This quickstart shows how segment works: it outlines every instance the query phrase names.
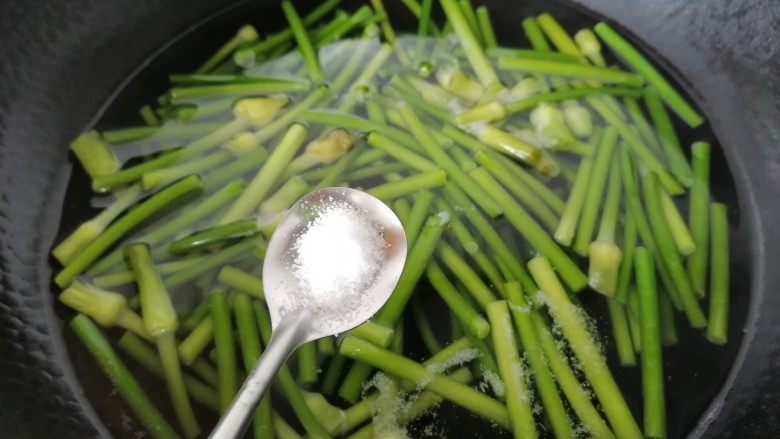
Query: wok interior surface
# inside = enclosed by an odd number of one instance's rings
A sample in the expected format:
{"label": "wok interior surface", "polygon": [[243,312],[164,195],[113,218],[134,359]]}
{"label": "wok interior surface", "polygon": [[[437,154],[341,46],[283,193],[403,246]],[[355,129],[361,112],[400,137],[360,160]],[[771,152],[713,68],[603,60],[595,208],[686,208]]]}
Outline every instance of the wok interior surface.
{"label": "wok interior surface", "polygon": [[[81,367],[73,371],[71,364],[90,364],[91,360],[68,332],[59,328],[69,313],[57,307],[59,317],[53,315],[48,252],[58,230],[65,234],[89,215],[90,192],[87,177],[77,168],[69,184],[67,144],[98,113],[101,128],[117,127],[133,120],[137,108],[165,91],[167,73],[190,71],[246,21],[269,33],[279,29],[281,13],[271,1],[239,5],[204,22],[184,36],[181,29],[219,9],[217,2],[196,2],[184,12],[175,1],[161,5],[127,2],[136,12],[115,20],[96,24],[108,11],[85,0],[91,7],[78,12],[72,9],[60,20],[74,19],[58,30],[56,41],[69,48],[58,55],[49,52],[52,63],[69,61],[84,77],[57,75],[43,69],[28,71],[32,79],[42,81],[40,90],[24,90],[26,101],[21,110],[48,108],[51,113],[16,113],[4,108],[0,154],[0,190],[4,191],[0,212],[1,253],[2,331],[0,346],[11,355],[0,366],[3,387],[12,390],[1,394],[3,413],[0,428],[37,438],[57,429],[63,437],[89,437],[107,433],[93,409],[113,433],[135,429],[117,395],[110,395],[110,383],[93,367]],[[723,386],[740,348],[749,306],[754,306],[767,285],[756,273],[764,230],[756,230],[756,218],[760,213],[745,181],[746,176],[734,171],[734,179],[719,148],[713,149],[712,189],[715,199],[729,205],[732,228],[732,308],[729,343],[724,348],[707,343],[700,334],[681,324],[679,344],[664,350],[670,438],[689,434]],[[495,1],[489,3],[500,42],[510,46],[524,43],[519,23],[526,15],[550,11],[571,31],[593,24],[593,19],[559,3]],[[639,368],[628,369],[618,366],[608,335],[609,328],[600,302],[585,297],[583,302],[597,321],[612,370],[637,417],[641,413]],[[498,431],[447,404],[438,410],[437,430],[452,437],[491,437]],[[713,124],[734,170],[744,168],[734,157],[741,146],[724,140]],[[106,38],[90,50],[82,51],[77,42],[91,32],[99,35],[105,30]],[[696,140],[713,140],[706,131],[679,129],[683,145]],[[5,408],[24,388],[28,391],[26,400],[17,403],[21,417],[12,421]],[[403,30],[406,13],[398,2],[387,2],[396,27]],[[154,400],[166,398],[162,386],[145,386]],[[136,72],[125,85],[120,82],[147,58],[151,63]],[[408,355],[421,359],[424,348],[410,344]],[[718,115],[704,107],[710,121],[719,121]],[[150,58],[156,49],[169,40],[174,42]],[[39,35],[37,41],[51,41],[51,35]],[[716,437],[724,430],[710,430],[707,434]],[[427,305],[434,309],[442,305],[431,300]],[[61,336],[68,342],[67,353],[62,347]],[[105,112],[99,109],[104,102],[110,102]],[[9,222],[8,206],[15,208]],[[120,93],[106,100],[116,88]],[[145,26],[146,33],[132,32]],[[21,150],[23,140],[30,146]],[[446,330],[447,321],[438,329]]]}

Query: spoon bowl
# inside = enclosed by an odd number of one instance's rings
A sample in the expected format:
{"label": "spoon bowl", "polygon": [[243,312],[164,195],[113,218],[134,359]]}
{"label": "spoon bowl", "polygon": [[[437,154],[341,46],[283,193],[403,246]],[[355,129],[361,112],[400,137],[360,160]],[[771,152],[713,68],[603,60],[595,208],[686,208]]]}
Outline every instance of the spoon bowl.
{"label": "spoon bowl", "polygon": [[274,330],[287,312],[309,311],[304,342],[347,331],[366,321],[378,311],[391,295],[403,268],[407,251],[405,234],[400,221],[388,206],[377,199],[361,191],[345,188],[326,188],[308,194],[293,205],[277,228],[268,245],[263,272],[264,288]]}
{"label": "spoon bowl", "polygon": [[407,241],[401,222],[389,207],[374,197],[358,190],[343,188],[326,188],[308,194],[295,203],[276,228],[267,248],[263,269],[264,291],[272,322],[272,335],[264,353],[249,375],[232,403],[210,436],[216,439],[235,439],[243,434],[257,405],[279,369],[290,354],[302,344],[327,336],[340,334],[358,326],[372,317],[388,300],[401,276],[407,253]]}

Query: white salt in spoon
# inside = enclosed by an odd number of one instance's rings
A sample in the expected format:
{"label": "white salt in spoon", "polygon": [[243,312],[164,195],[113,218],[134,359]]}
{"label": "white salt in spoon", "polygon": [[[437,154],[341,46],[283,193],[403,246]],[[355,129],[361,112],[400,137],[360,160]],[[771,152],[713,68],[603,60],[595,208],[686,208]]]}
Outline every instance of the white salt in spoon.
{"label": "white salt in spoon", "polygon": [[265,296],[271,316],[273,334],[265,351],[245,381],[234,400],[210,436],[216,439],[234,439],[243,434],[261,398],[288,356],[302,344],[324,337],[345,332],[367,321],[386,303],[396,285],[403,269],[407,252],[407,241],[401,222],[389,207],[374,197],[357,190],[345,188],[327,188],[310,193],[295,203],[278,226],[269,243],[263,267]]}

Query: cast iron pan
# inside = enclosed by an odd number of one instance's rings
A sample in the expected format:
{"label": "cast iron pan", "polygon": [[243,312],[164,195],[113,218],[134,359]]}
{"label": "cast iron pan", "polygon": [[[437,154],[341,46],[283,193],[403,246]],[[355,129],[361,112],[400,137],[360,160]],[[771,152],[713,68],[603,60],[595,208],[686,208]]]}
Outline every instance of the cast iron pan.
{"label": "cast iron pan", "polygon": [[[77,197],[65,197],[71,173],[66,146],[73,137],[91,124],[115,92],[159,48],[232,4],[223,0],[56,0],[38,1],[6,0],[0,7],[0,438],[76,438],[109,437],[109,432],[97,416],[73,370],[65,345],[61,319],[55,315],[50,285],[51,269],[48,253],[61,224],[61,211],[84,203]],[[773,266],[780,258],[780,203],[780,7],[775,0],[730,1],[640,0],[573,0],[574,7],[613,22],[673,72],[707,116],[726,157],[713,171],[717,194],[732,207],[735,311],[740,318],[730,334],[735,343],[721,355],[735,357],[733,364],[718,365],[706,361],[718,352],[697,355],[677,348],[670,355],[689,355],[700,374],[720,377],[709,395],[689,395],[674,399],[670,419],[699,418],[697,424],[669,426],[678,436],[705,437],[774,437],[780,428],[780,327],[775,321],[780,310],[780,271]],[[530,1],[497,0],[490,3],[501,36],[512,42],[520,34],[519,19],[529,12],[551,10],[567,24],[578,24],[569,7]],[[195,65],[194,53],[207,53],[231,32],[224,19],[208,20],[206,35],[185,41],[176,53],[183,71]],[[145,78],[137,78],[122,91],[120,99],[135,102],[152,94],[133,88]],[[256,1],[255,9],[263,11],[267,2]],[[264,20],[274,26],[273,16]]]}

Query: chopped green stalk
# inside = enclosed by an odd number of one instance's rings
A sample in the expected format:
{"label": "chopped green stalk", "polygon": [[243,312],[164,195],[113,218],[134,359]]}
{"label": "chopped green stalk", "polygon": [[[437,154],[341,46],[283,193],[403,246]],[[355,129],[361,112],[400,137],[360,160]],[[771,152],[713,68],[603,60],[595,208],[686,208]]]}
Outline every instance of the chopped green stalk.
{"label": "chopped green stalk", "polygon": [[[614,297],[620,303],[625,304],[628,297],[629,290],[629,286],[631,282],[633,270],[633,254],[637,241],[637,228],[635,215],[627,214],[625,217],[625,224],[623,234],[623,241],[621,254],[622,258],[618,275],[617,288]],[[626,205],[628,209],[632,208],[627,201]]]}
{"label": "chopped green stalk", "polygon": [[729,247],[727,207],[720,203],[711,203],[710,207],[711,223],[710,299],[710,318],[706,337],[712,342],[718,344],[725,344],[728,336],[729,288]]}
{"label": "chopped green stalk", "polygon": [[394,181],[375,186],[366,190],[367,193],[381,200],[385,201],[392,200],[396,198],[416,193],[420,191],[437,187],[444,185],[447,181],[447,174],[442,170],[436,170],[436,171],[420,173]]}
{"label": "chopped green stalk", "polygon": [[180,323],[180,328],[183,329],[184,333],[191,333],[205,318],[209,316],[210,312],[207,300],[206,302],[204,299],[195,309],[191,311],[184,321]]}
{"label": "chopped green stalk", "polygon": [[543,52],[548,52],[552,50],[536,18],[534,17],[526,17],[521,23],[526,37],[535,50]]}
{"label": "chopped green stalk", "polygon": [[[433,93],[429,93],[431,89],[437,89],[435,85],[428,85],[424,93],[420,93],[418,89],[408,84],[408,81],[396,75],[389,83],[386,88],[386,94],[394,94],[397,100],[402,101],[420,111],[442,121],[447,121],[451,119],[451,113],[446,110],[445,106],[438,103]],[[400,123],[392,122],[408,129],[408,125],[404,119],[400,119]],[[388,111],[388,119],[393,114]],[[426,99],[431,99],[434,103],[430,102]]]}
{"label": "chopped green stalk", "polygon": [[690,187],[693,181],[693,177],[691,168],[683,152],[676,132],[671,119],[657,93],[649,88],[644,91],[644,100],[647,107],[671,168],[672,173],[685,187]]}
{"label": "chopped green stalk", "polygon": [[[386,41],[391,45],[396,46],[396,36],[392,26],[389,19],[385,18],[381,23],[381,29]],[[376,14],[382,14],[387,15],[385,8],[381,0],[371,0],[371,4]]]}
{"label": "chopped green stalk", "polygon": [[222,146],[222,148],[230,152],[235,157],[242,158],[261,148],[258,140],[254,133],[248,132],[243,132],[235,135],[235,136]]}
{"label": "chopped green stalk", "polygon": [[132,244],[126,247],[126,253],[136,278],[140,300],[143,322],[148,334],[155,339],[174,410],[186,437],[193,438],[200,434],[200,428],[196,419],[188,398],[181,371],[174,335],[178,325],[178,318],[167,291],[153,264],[148,244]]}
{"label": "chopped green stalk", "polygon": [[279,439],[304,439],[294,428],[289,425],[283,417],[276,412],[277,411],[272,410],[272,416],[273,432],[276,436],[275,437]]}
{"label": "chopped green stalk", "polygon": [[[394,292],[375,318],[377,322],[392,326],[398,321],[418,281],[422,275],[435,249],[441,235],[448,221],[438,215],[430,215],[427,220],[414,245],[410,251],[403,271]],[[346,400],[352,402],[356,401],[362,388],[362,384],[371,372],[371,367],[363,363],[355,363],[348,373],[339,390],[339,395]]]}
{"label": "chopped green stalk", "polygon": [[208,316],[202,320],[182,342],[178,345],[178,351],[181,362],[188,366],[192,364],[205,350],[209,346],[213,339],[214,330],[213,319]]}
{"label": "chopped green stalk", "polygon": [[245,255],[256,248],[265,249],[265,241],[259,237],[252,237],[244,240],[238,243],[226,248],[220,252],[209,255],[204,259],[193,265],[177,272],[166,279],[167,285],[171,288],[188,282],[209,271],[225,265],[235,259]]}
{"label": "chopped green stalk", "polygon": [[[621,173],[626,194],[626,204],[629,215],[633,220],[638,236],[646,247],[655,253],[658,268],[662,275],[667,271],[667,264],[661,256],[655,243],[655,239],[646,215],[641,199],[637,184],[633,160],[630,153],[626,147],[622,147],[620,153]],[[666,288],[675,288],[673,284],[668,283],[664,281]],[[630,260],[631,257],[627,251],[624,255],[626,261]],[[627,288],[621,297],[627,297]],[[624,279],[627,286],[629,281]]]}
{"label": "chopped green stalk", "polygon": [[109,343],[99,330],[86,316],[79,314],[71,321],[70,326],[98,364],[114,385],[150,435],[156,439],[174,439],[179,437],[154,405],[111,347]]}
{"label": "chopped green stalk", "polygon": [[[423,0],[419,6],[419,11],[415,15],[418,19],[418,24],[417,35],[420,39],[436,33],[435,25],[431,18],[431,13],[433,2],[433,0]],[[421,52],[422,48],[418,46],[418,52]],[[418,53],[418,56],[423,57],[422,53]],[[402,0],[406,3],[410,2],[407,0]]]}
{"label": "chopped green stalk", "polygon": [[659,300],[655,283],[655,273],[652,254],[645,248],[639,246],[635,253],[635,263],[637,283],[637,289],[640,303],[641,347],[641,365],[643,388],[644,432],[647,438],[666,438],[666,411],[664,397],[664,377],[658,305]]}
{"label": "chopped green stalk", "polygon": [[336,392],[339,382],[340,376],[348,360],[347,358],[337,353],[331,358],[330,363],[325,374],[320,383],[319,390],[328,395],[332,395]]}
{"label": "chopped green stalk", "polygon": [[[249,53],[253,59],[255,54],[264,54],[280,45],[284,44],[293,38],[293,30],[289,27],[284,30],[275,34],[269,36],[262,41],[258,42],[251,46],[236,52],[234,59],[241,65],[239,61],[247,57]],[[302,19],[303,26],[310,26],[314,24],[337,7],[341,0],[325,0]]]}
{"label": "chopped green stalk", "polygon": [[160,121],[150,105],[146,104],[138,111],[143,121],[149,126],[156,127],[160,125]]}
{"label": "chopped green stalk", "polygon": [[350,330],[349,333],[355,336],[371,342],[378,346],[386,347],[389,346],[393,339],[395,332],[392,328],[381,323],[377,323],[370,320]]}
{"label": "chopped green stalk", "polygon": [[451,207],[447,201],[441,198],[436,198],[436,207],[441,214],[443,212],[449,215],[450,225],[450,231],[452,234],[460,244],[462,249],[471,255],[478,251],[479,251],[480,245],[471,234],[471,233],[459,217],[459,213],[455,209]]}
{"label": "chopped green stalk", "polygon": [[[491,48],[487,48],[486,53],[490,58],[510,58],[533,59],[546,60],[561,61],[573,63],[578,63],[578,58],[577,57],[567,54],[556,52],[542,51],[534,49],[527,49],[500,47],[495,47]],[[540,85],[545,85],[544,81],[539,81]],[[532,78],[535,80],[540,79],[537,77]]]}
{"label": "chopped green stalk", "polygon": [[249,184],[244,192],[220,219],[218,224],[226,224],[243,218],[250,214],[264,198],[271,189],[275,181],[282,173],[287,164],[291,161],[296,152],[303,142],[307,134],[307,129],[303,125],[293,124],[288,129],[266,162]]}
{"label": "chopped green stalk", "polygon": [[402,171],[408,171],[409,167],[406,163],[398,162],[392,162],[390,163],[383,163],[376,165],[364,167],[346,174],[343,178],[343,180],[353,182],[374,177],[384,178],[389,180],[388,176],[391,174],[396,174]]}
{"label": "chopped green stalk", "polygon": [[613,336],[615,343],[619,360],[622,366],[634,366],[636,362],[629,326],[624,305],[614,298],[608,298],[607,301],[611,323]]}
{"label": "chopped green stalk", "polygon": [[531,111],[529,119],[535,130],[536,134],[544,143],[544,145],[553,150],[566,150],[582,154],[590,152],[580,144],[567,126],[563,112],[554,105],[542,104]]}
{"label": "chopped green stalk", "polygon": [[675,313],[668,294],[661,294],[659,297],[659,307],[661,331],[661,341],[664,346],[669,346],[677,343],[677,333],[675,321]]}
{"label": "chopped green stalk", "polygon": [[662,210],[664,217],[671,232],[676,246],[681,255],[686,256],[691,254],[696,250],[696,246],[690,232],[687,227],[685,222],[672,199],[662,187],[659,192]]}
{"label": "chopped green stalk", "polygon": [[267,215],[278,214],[287,210],[302,196],[308,191],[308,185],[305,180],[297,176],[291,176],[278,190],[259,205],[258,212],[260,216]]}
{"label": "chopped green stalk", "polygon": [[[401,110],[401,115],[413,134],[426,152],[433,160],[437,164],[447,173],[447,177],[451,179],[479,205],[486,213],[492,217],[496,217],[502,213],[502,209],[488,192],[475,185],[472,179],[463,171],[458,166],[437,143],[430,133],[422,124],[410,107],[406,107]],[[446,2],[452,0],[443,0]]]}
{"label": "chopped green stalk", "polygon": [[574,40],[580,52],[589,59],[591,63],[599,67],[606,67],[606,63],[601,53],[601,44],[600,42],[592,30],[585,28],[577,32],[574,36]]}
{"label": "chopped green stalk", "polygon": [[521,361],[508,306],[506,301],[498,301],[490,304],[487,308],[487,313],[492,329],[492,339],[496,354],[500,374],[506,390],[508,412],[515,438],[538,438],[531,406],[531,391],[526,386],[526,376],[528,372]]}
{"label": "chopped green stalk", "polygon": [[93,218],[83,223],[71,234],[52,250],[52,254],[61,264],[66,265],[93,240],[103,233],[108,225],[128,208],[137,201],[141,193],[141,188],[137,184],[116,192],[116,198],[112,203]]}
{"label": "chopped green stalk", "polygon": [[310,41],[304,25],[294,7],[289,1],[282,2],[282,8],[291,30],[296,41],[299,49],[307,65],[311,77],[314,82],[319,83],[323,82],[324,78],[319,61],[318,56]]}
{"label": "chopped green stalk", "polygon": [[416,170],[424,172],[434,171],[438,169],[437,165],[430,161],[426,158],[391,140],[378,132],[370,132],[367,138],[367,143],[372,146],[386,153],[396,159],[407,164]]}
{"label": "chopped green stalk", "polygon": [[149,335],[155,338],[165,333],[175,331],[178,326],[178,318],[167,291],[153,264],[148,244],[130,244],[125,250],[137,282],[144,325]]}
{"label": "chopped green stalk", "polygon": [[[131,357],[152,373],[160,378],[164,378],[163,367],[157,353],[146,343],[140,338],[131,332],[126,332],[119,340],[117,345]],[[216,412],[218,411],[218,407],[216,403],[218,398],[217,392],[210,386],[187,374],[183,374],[184,384],[189,394],[193,400]]]}
{"label": "chopped green stalk", "polygon": [[554,212],[558,216],[563,213],[565,206],[564,201],[549,187],[516,163],[503,156],[495,156],[494,159],[500,163],[505,169],[513,174],[515,178],[522,181],[528,186],[530,191],[539,196]]}
{"label": "chopped green stalk", "polygon": [[[400,198],[395,200],[392,207],[394,212],[401,222],[405,230],[409,229],[408,222],[411,209],[411,204],[408,198]],[[410,240],[407,231],[407,244],[410,248],[413,244],[413,240]],[[420,224],[418,227],[422,226]]]}
{"label": "chopped green stalk", "polygon": [[495,34],[489,14],[488,8],[485,6],[480,6],[476,8],[476,17],[482,37],[483,38],[485,47],[489,49],[498,46],[497,40]]}
{"label": "chopped green stalk", "polygon": [[612,127],[605,127],[602,137],[595,156],[593,167],[588,180],[588,185],[573,247],[576,253],[587,256],[588,246],[592,239],[601,203],[604,187],[609,173],[613,150],[617,142],[617,133]]}
{"label": "chopped green stalk", "polygon": [[326,356],[332,356],[335,352],[335,337],[327,337],[317,340],[317,350],[322,354]]}
{"label": "chopped green stalk", "polygon": [[481,47],[484,47],[484,42],[481,34],[481,30],[474,10],[469,0],[458,0],[458,6],[472,33]]}
{"label": "chopped green stalk", "polygon": [[130,309],[126,298],[121,294],[105,290],[75,279],[72,284],[59,295],[59,300],[64,304],[80,313],[87,315],[103,327],[120,326],[148,340],[149,335],[140,316]]}
{"label": "chopped green stalk", "polygon": [[135,182],[145,174],[151,171],[170,166],[179,160],[184,153],[180,150],[176,150],[162,154],[158,157],[128,168],[120,170],[111,174],[92,179],[92,189],[97,192],[101,192],[119,186]]}
{"label": "chopped green stalk", "polygon": [[641,354],[641,330],[639,320],[639,315],[637,294],[635,290],[631,291],[627,305],[627,313],[632,342],[636,354]]}
{"label": "chopped green stalk", "polygon": [[633,46],[606,23],[601,22],[594,27],[595,31],[604,42],[622,58],[652,86],[666,103],[671,108],[691,127],[695,127],[703,123],[703,119],[650,63],[647,59],[638,52]]}
{"label": "chopped green stalk", "polygon": [[504,119],[507,115],[506,108],[501,103],[494,101],[488,102],[490,103],[475,106],[464,111],[456,116],[457,123],[461,126],[473,123],[482,122],[489,122]]}
{"label": "chopped green stalk", "polygon": [[110,148],[107,142],[102,138],[98,132],[93,130],[82,134],[70,145],[71,150],[79,161],[84,169],[93,179],[113,174],[121,168],[119,161]]}
{"label": "chopped green stalk", "polygon": [[372,24],[375,21],[381,21],[386,18],[386,14],[373,14],[371,8],[365,5],[356,10],[354,13],[337,22],[335,26],[329,28],[327,31],[319,32],[311,39],[315,49],[318,49],[339,39],[354,29],[364,25]]}
{"label": "chopped green stalk", "polygon": [[160,186],[164,185],[183,177],[196,174],[218,167],[224,163],[235,157],[228,151],[220,151],[202,157],[193,161],[162,169],[153,170],[142,175],[141,180],[142,186],[144,190],[148,191]]}
{"label": "chopped green stalk", "polygon": [[645,201],[650,222],[659,250],[667,264],[668,270],[691,326],[695,328],[701,328],[707,325],[706,319],[697,301],[689,280],[683,266],[672,236],[662,210],[660,189],[658,185],[658,177],[652,172],[643,177]]}
{"label": "chopped green stalk", "polygon": [[618,116],[617,116],[602,102],[597,101],[592,98],[585,98],[588,102],[607,123],[615,128],[620,136],[630,147],[645,166],[658,174],[665,189],[672,195],[678,195],[684,193],[685,189],[665,168],[661,162],[635,132]]}
{"label": "chopped green stalk", "polygon": [[536,291],[536,286],[525,268],[512,251],[501,236],[476,208],[466,195],[455,186],[449,184],[444,187],[447,199],[451,206],[462,209],[469,221],[483,238],[490,248],[496,255],[500,266],[504,265],[511,276],[505,276],[509,280],[516,280],[521,282],[527,291]]}
{"label": "chopped green stalk", "polygon": [[487,86],[499,83],[500,81],[483,51],[467,20],[455,0],[442,0],[441,3],[448,20],[452,25],[454,30],[470,64],[482,85]]}
{"label": "chopped green stalk", "polygon": [[527,302],[519,283],[514,282],[505,285],[508,298],[509,310],[513,317],[517,332],[520,337],[520,343],[527,356],[528,361],[548,419],[549,419],[556,438],[569,438],[573,437],[571,422],[556,387],[555,380],[549,368],[547,360],[538,339],[537,332],[532,319],[532,308]]}
{"label": "chopped green stalk", "polygon": [[487,125],[478,129],[476,134],[478,139],[485,144],[514,159],[535,167],[540,163],[541,155],[541,150],[535,146],[525,142],[505,131],[491,125]]}
{"label": "chopped green stalk", "polygon": [[628,87],[638,88],[642,86],[643,82],[642,78],[632,73],[618,70],[571,63],[548,60],[531,59],[509,58],[499,58],[497,65],[499,69],[557,76],[588,80],[593,80],[607,84],[619,84]]}
{"label": "chopped green stalk", "polygon": [[441,69],[436,72],[436,78],[440,85],[454,94],[470,102],[475,102],[480,100],[485,94],[485,89],[482,84],[474,80],[469,75],[459,70]]}
{"label": "chopped green stalk", "polygon": [[612,376],[597,344],[593,337],[583,316],[583,311],[571,302],[546,257],[540,256],[530,260],[528,267],[543,294],[547,307],[578,359],[582,370],[593,388],[616,435],[622,439],[643,437],[617,385]]}
{"label": "chopped green stalk", "polygon": [[420,302],[420,295],[414,295],[411,300],[411,309],[412,317],[418,330],[420,337],[429,353],[433,354],[440,351],[442,348],[435,335],[425,314],[425,312]]}
{"label": "chopped green stalk", "polygon": [[201,432],[200,428],[190,403],[185,384],[184,378],[181,371],[173,333],[167,333],[157,337],[158,349],[163,370],[172,400],[172,404],[186,437],[191,438],[197,437]]}
{"label": "chopped green stalk", "polygon": [[434,251],[441,235],[448,222],[448,218],[437,215],[430,215],[426,221],[414,245],[411,249],[404,269],[392,296],[376,315],[376,321],[392,326],[400,317],[403,310]]}
{"label": "chopped green stalk", "polygon": [[587,283],[587,279],[580,269],[550,237],[544,229],[518,204],[514,200],[484,168],[478,168],[470,174],[485,190],[492,194],[505,210],[506,217],[515,228],[529,243],[533,247],[543,254],[547,255],[554,264],[569,288],[575,291],[581,290]]}
{"label": "chopped green stalk", "polygon": [[589,271],[589,285],[596,291],[611,297],[616,293],[622,254],[621,250],[615,243],[615,231],[617,224],[617,218],[620,205],[620,194],[621,178],[618,160],[612,159],[608,188],[597,239],[588,245]]}
{"label": "chopped green stalk", "polygon": [[406,232],[408,247],[411,248],[416,240],[429,213],[430,209],[435,197],[434,193],[426,190],[416,194],[415,199],[404,224]]}
{"label": "chopped green stalk", "polygon": [[429,263],[427,270],[427,278],[436,291],[469,333],[481,339],[487,336],[490,330],[489,324],[464,298],[456,289],[441,269],[436,263]]}
{"label": "chopped green stalk", "polygon": [[709,242],[709,225],[710,219],[708,214],[710,162],[710,144],[705,142],[697,142],[692,145],[692,164],[694,176],[690,197],[689,218],[688,226],[692,234],[696,250],[689,256],[687,268],[692,287],[699,297],[703,297],[705,293],[706,272]]}
{"label": "chopped green stalk", "polygon": [[264,300],[264,292],[262,280],[253,276],[252,275],[232,266],[224,266],[217,275],[217,280],[224,285],[255,297]]}
{"label": "chopped green stalk", "polygon": [[236,358],[230,307],[227,293],[223,291],[215,291],[210,295],[209,300],[214,328],[214,342],[217,354],[217,368],[219,376],[219,391],[220,413],[224,413],[230,405],[236,395],[238,388],[236,372]]}
{"label": "chopped green stalk", "polygon": [[304,392],[304,399],[307,406],[309,407],[313,414],[328,432],[332,434],[342,430],[342,427],[345,422],[345,414],[343,410],[329,403],[325,397],[320,393],[308,392]]}
{"label": "chopped green stalk", "polygon": [[310,384],[317,381],[317,355],[316,344],[313,342],[309,342],[304,344],[298,348],[297,352],[298,358],[298,382],[302,384]]}
{"label": "chopped green stalk", "polygon": [[391,374],[419,384],[423,387],[503,427],[509,427],[509,414],[505,406],[489,397],[469,387],[440,374],[433,373],[421,364],[352,336],[346,336],[340,346],[340,354],[382,369]]}
{"label": "chopped green stalk", "polygon": [[537,333],[539,342],[543,350],[549,366],[557,382],[572,408],[588,432],[595,438],[614,439],[615,436],[602,418],[601,414],[596,409],[590,399],[590,391],[585,389],[580,383],[561,350],[561,346],[553,337],[548,329],[544,320],[539,314],[533,312],[532,317]]}
{"label": "chopped green stalk", "polygon": [[442,261],[450,270],[453,274],[466,288],[479,305],[484,309],[492,302],[497,300],[490,289],[482,280],[479,276],[464,259],[463,260],[454,249],[445,242],[440,242],[438,249],[438,254]]}
{"label": "chopped green stalk", "polygon": [[222,46],[202,65],[195,71],[198,73],[205,73],[210,71],[224,60],[239,47],[247,43],[257,41],[258,37],[258,34],[254,27],[250,25],[243,25],[238,31],[235,36],[230,39]]}
{"label": "chopped green stalk", "polygon": [[200,97],[234,95],[238,96],[258,94],[277,93],[288,93],[304,91],[308,90],[311,86],[308,82],[302,81],[290,81],[272,78],[268,78],[265,82],[258,81],[249,83],[222,84],[216,85],[207,85],[184,87],[177,87],[170,90],[171,99],[188,99]]}
{"label": "chopped green stalk", "polygon": [[[320,423],[306,403],[301,390],[297,385],[288,367],[284,364],[280,369],[277,375],[277,379],[290,405],[306,431],[310,437],[320,439],[330,439],[329,433]],[[272,331],[270,316],[264,305],[258,302],[254,302],[253,306],[259,330],[263,343],[267,346],[270,340]],[[275,418],[274,423],[277,423]]]}
{"label": "chopped green stalk", "polygon": [[213,248],[232,241],[238,240],[252,236],[258,233],[256,220],[239,220],[223,225],[210,227],[199,231],[177,240],[168,245],[167,250],[170,254],[177,255],[206,250]]}
{"label": "chopped green stalk", "polygon": [[543,32],[560,52],[577,57],[581,64],[587,64],[587,60],[575,43],[552,15],[545,13],[537,16],[538,24]]}
{"label": "chopped green stalk", "polygon": [[632,97],[625,97],[623,101],[625,107],[633,122],[635,127],[643,141],[652,147],[653,151],[657,153],[660,152],[660,148],[659,141],[653,128],[645,117],[644,113],[636,99]]}

